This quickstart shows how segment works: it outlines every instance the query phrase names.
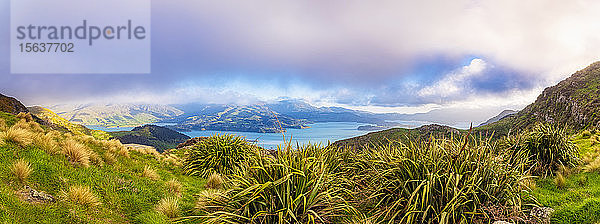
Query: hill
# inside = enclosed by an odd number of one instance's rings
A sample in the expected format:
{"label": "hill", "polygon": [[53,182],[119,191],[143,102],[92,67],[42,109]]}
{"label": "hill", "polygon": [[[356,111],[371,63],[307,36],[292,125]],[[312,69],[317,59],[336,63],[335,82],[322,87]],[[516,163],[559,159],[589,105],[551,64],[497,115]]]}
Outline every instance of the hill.
{"label": "hill", "polygon": [[[192,215],[196,201],[195,195],[204,190],[204,180],[183,174],[179,154],[161,154],[151,148],[126,147],[116,140],[102,140],[86,134],[87,130],[59,118],[50,111],[36,106],[32,111],[53,122],[51,127],[22,115],[18,116],[0,111],[0,174],[2,181],[0,185],[0,222],[5,223],[170,223],[169,217],[164,214],[176,214],[167,212],[162,208],[175,200],[175,208],[171,210],[180,215]],[[63,127],[56,129],[54,123]]]}
{"label": "hill", "polygon": [[452,128],[452,127],[435,124],[431,124],[412,129],[400,128],[395,128],[369,133],[364,135],[337,141],[332,144],[333,147],[349,147],[353,149],[359,150],[375,145],[386,144],[391,140],[397,140],[402,142],[426,140],[430,137],[440,138],[456,136],[457,137],[462,134],[464,134],[468,131]]}
{"label": "hill", "polygon": [[136,126],[150,123],[154,123],[181,115],[183,112],[173,107],[165,105],[147,104],[88,104],[84,105],[55,105],[48,107],[50,109],[60,116],[73,123],[85,125],[92,125],[108,127],[127,126]]}
{"label": "hill", "polygon": [[573,131],[589,128],[597,128],[600,124],[600,62],[596,62],[573,74],[568,78],[551,87],[546,88],[537,98],[534,102],[515,114],[507,116],[499,121],[476,128],[480,131],[495,132],[498,134],[504,135],[512,131],[516,131],[528,129],[538,122],[545,122],[570,127]]}
{"label": "hill", "polygon": [[28,108],[31,114],[32,114],[47,122],[50,127],[51,125],[53,129],[64,129],[74,134],[79,135],[90,135],[95,137],[99,139],[108,139],[109,135],[106,132],[98,130],[93,130],[79,124],[74,124],[59,116],[51,110],[38,106],[33,106]]}
{"label": "hill", "polygon": [[482,126],[496,122],[510,115],[517,113],[519,111],[511,110],[503,110],[501,113],[495,116],[480,124],[479,126]]}
{"label": "hill", "polygon": [[22,112],[27,113],[28,109],[19,101],[12,97],[10,97],[0,94],[0,111],[15,115]]}
{"label": "hill", "polygon": [[134,128],[132,131],[128,131],[114,132],[110,133],[114,139],[118,139],[121,143],[126,144],[138,144],[152,146],[156,148],[159,152],[163,152],[165,150],[175,148],[179,144],[184,142],[191,138],[188,136],[180,133],[171,129],[154,125],[146,125]]}
{"label": "hill", "polygon": [[294,128],[299,129],[304,128],[308,128],[309,121],[303,119],[299,119],[278,113],[263,105],[206,105],[196,111],[187,114],[176,119],[165,121],[168,122],[174,122],[178,124],[170,127],[180,131],[201,130],[230,131],[258,132],[261,133],[276,133],[284,131],[287,128]]}

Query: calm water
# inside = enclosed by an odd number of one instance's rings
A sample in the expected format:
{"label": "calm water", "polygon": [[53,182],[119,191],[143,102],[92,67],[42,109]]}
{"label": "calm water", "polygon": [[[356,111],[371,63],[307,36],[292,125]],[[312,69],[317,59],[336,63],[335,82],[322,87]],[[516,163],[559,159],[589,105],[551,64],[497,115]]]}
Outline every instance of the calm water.
{"label": "calm water", "polygon": [[[327,145],[328,141],[333,142],[339,140],[362,135],[367,133],[370,131],[361,131],[357,130],[358,127],[367,124],[352,122],[324,122],[311,124],[311,128],[305,129],[289,129],[283,134],[288,142],[291,136],[294,145],[297,143],[301,145],[314,143]],[[276,146],[283,143],[283,137],[281,133],[264,133],[244,132],[222,131],[193,131],[189,132],[182,132],[182,133],[192,137],[210,136],[216,134],[233,134],[246,137],[249,140],[257,140],[256,144],[265,148],[276,148]],[[110,128],[92,125],[88,125],[87,127],[92,129],[112,132],[115,131],[129,131],[133,129],[133,127],[116,127]],[[155,125],[163,126],[173,124],[159,123],[155,123]]]}
{"label": "calm water", "polygon": [[[327,145],[328,141],[334,142],[334,141],[362,135],[367,133],[370,131],[361,131],[357,130],[358,127],[365,124],[353,122],[325,122],[323,123],[316,123],[311,125],[311,128],[305,129],[287,129],[287,132],[283,133],[288,142],[291,136],[294,145],[297,143],[301,145],[317,143],[320,144]],[[209,136],[220,133],[233,134],[246,137],[249,140],[257,140],[257,145],[266,148],[276,148],[276,146],[283,143],[283,137],[281,133],[265,133],[243,132],[207,131],[193,131],[189,132],[183,132],[183,133],[192,137]]]}

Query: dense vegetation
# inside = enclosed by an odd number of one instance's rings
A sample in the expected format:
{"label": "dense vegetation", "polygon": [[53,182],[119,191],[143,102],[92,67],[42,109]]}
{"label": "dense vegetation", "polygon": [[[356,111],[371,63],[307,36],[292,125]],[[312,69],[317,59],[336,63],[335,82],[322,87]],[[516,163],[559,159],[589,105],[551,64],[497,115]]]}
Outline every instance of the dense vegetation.
{"label": "dense vegetation", "polygon": [[[221,188],[201,192],[197,207],[201,214],[183,219],[213,223],[227,222],[232,223],[348,223],[485,223],[497,220],[531,223],[542,222],[541,218],[528,214],[533,207],[551,204],[537,201],[536,196],[545,199],[555,194],[539,196],[534,174],[538,172],[549,176],[540,183],[547,183],[547,178],[568,180],[571,176],[564,170],[576,168],[579,160],[578,150],[566,133],[552,126],[541,124],[521,137],[507,138],[501,142],[470,135],[438,139],[431,137],[426,141],[389,141],[384,144],[374,144],[358,152],[349,147],[321,147],[312,145],[296,148],[286,145],[274,153],[250,147],[251,153],[244,154],[244,159],[231,159],[219,166],[229,166],[226,172],[220,173],[226,179]],[[205,164],[209,160],[223,161],[222,154],[203,151],[204,146],[191,149],[195,156],[186,157],[185,164]],[[214,145],[229,145],[233,137],[214,136],[210,138]],[[564,189],[563,183],[555,181],[554,187]],[[562,221],[577,220],[567,215]],[[589,220],[597,220],[587,216]]]}

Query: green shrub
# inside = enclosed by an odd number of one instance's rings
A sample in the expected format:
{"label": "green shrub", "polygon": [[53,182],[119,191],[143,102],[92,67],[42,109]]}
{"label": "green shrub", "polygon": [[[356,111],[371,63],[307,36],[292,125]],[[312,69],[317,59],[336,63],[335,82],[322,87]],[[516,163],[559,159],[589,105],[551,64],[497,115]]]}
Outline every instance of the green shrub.
{"label": "green shrub", "polygon": [[570,140],[569,136],[564,129],[548,124],[540,123],[534,127],[534,129],[525,136],[522,149],[524,149],[529,155],[532,162],[532,174],[544,176],[550,175],[562,166],[569,168],[577,166],[580,162],[578,155],[579,154],[577,146]]}
{"label": "green shrub", "polygon": [[342,187],[343,181],[332,173],[326,160],[333,157],[328,149],[315,146],[307,146],[296,150],[288,148],[278,150],[276,156],[262,155],[257,151],[253,151],[254,156],[249,157],[250,161],[240,170],[240,174],[232,175],[231,182],[232,188],[215,198],[209,200],[203,199],[202,205],[197,207],[207,213],[202,223],[332,223],[349,208],[343,198],[344,193],[347,193],[347,189]]}
{"label": "green shrub", "polygon": [[198,143],[188,152],[184,161],[184,166],[185,172],[189,175],[197,175],[205,178],[215,172],[224,175],[232,174],[246,159],[246,155],[250,152],[250,146],[244,138],[232,135],[214,135]]}
{"label": "green shrub", "polygon": [[363,151],[355,163],[355,169],[360,171],[356,181],[356,195],[362,195],[356,203],[360,210],[374,215],[378,222],[391,223],[470,223],[480,217],[475,214],[483,212],[483,205],[490,204],[507,206],[520,212],[522,203],[520,182],[524,179],[526,155],[497,155],[493,152],[499,151],[486,141],[476,141],[470,137],[468,142],[455,140],[431,140],[423,143],[406,145],[397,142]]}

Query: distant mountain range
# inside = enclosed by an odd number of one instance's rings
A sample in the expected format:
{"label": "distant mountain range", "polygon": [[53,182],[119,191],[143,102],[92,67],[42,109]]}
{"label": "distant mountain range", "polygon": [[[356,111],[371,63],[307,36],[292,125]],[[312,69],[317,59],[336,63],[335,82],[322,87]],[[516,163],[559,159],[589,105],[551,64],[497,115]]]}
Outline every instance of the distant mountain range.
{"label": "distant mountain range", "polygon": [[272,133],[282,132],[289,128],[301,129],[310,127],[311,123],[322,122],[353,122],[373,124],[388,127],[398,125],[393,122],[387,122],[387,115],[354,110],[338,107],[316,107],[299,100],[284,100],[273,103],[261,103],[250,105],[204,104],[164,105],[109,104],[63,105],[50,106],[49,109],[70,122],[78,124],[111,127],[136,126],[155,122],[168,123],[170,128],[180,131],[203,130],[228,131],[238,131]]}
{"label": "distant mountain range", "polygon": [[[366,124],[359,127],[360,130],[372,131],[387,129],[394,127],[405,127],[410,128],[420,126],[421,123],[436,123],[453,125],[465,123],[461,126],[468,126],[469,121],[486,119],[485,115],[477,115],[480,117],[464,116],[470,111],[458,109],[449,110],[441,109],[433,110],[427,113],[408,114],[392,113],[375,113],[338,107],[317,107],[301,100],[288,99],[269,103],[260,103],[248,105],[218,104],[203,104],[195,103],[174,105],[138,104],[96,104],[74,105],[56,105],[47,107],[62,117],[73,123],[85,125],[93,125],[107,127],[137,126],[152,123],[168,123],[169,128],[180,131],[202,130],[274,133],[285,131],[289,128],[298,129],[309,128],[313,123],[322,122],[357,122]],[[399,121],[416,121],[415,124],[400,123]]]}
{"label": "distant mountain range", "polygon": [[483,126],[486,125],[496,122],[510,115],[517,113],[519,111],[511,110],[503,110],[501,113],[495,116],[480,124],[479,126]]}

